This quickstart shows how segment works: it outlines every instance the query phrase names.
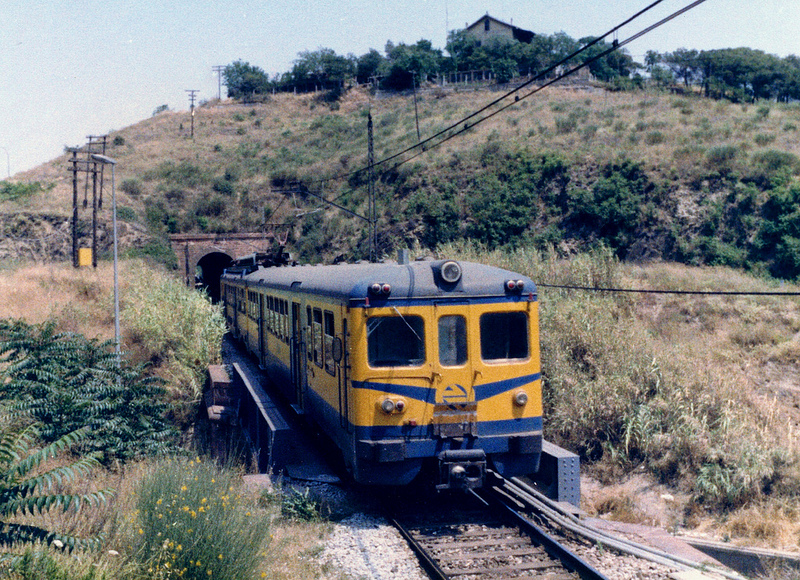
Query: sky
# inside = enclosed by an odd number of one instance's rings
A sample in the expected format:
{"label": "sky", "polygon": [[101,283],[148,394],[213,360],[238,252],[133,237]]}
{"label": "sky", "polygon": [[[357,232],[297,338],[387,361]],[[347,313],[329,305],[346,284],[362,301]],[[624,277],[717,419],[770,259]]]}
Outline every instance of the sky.
{"label": "sky", "polygon": [[[189,89],[196,90],[198,102],[218,97],[218,78],[212,67],[243,60],[261,68],[271,76],[288,71],[300,52],[328,48],[341,55],[361,55],[374,48],[382,52],[387,41],[411,44],[423,38],[444,49],[448,30],[462,29],[486,14],[535,33],[550,34],[562,31],[575,39],[607,32],[649,4],[653,0],[346,0],[27,0],[0,0],[0,179],[34,167],[62,154],[65,146],[84,145],[88,135],[103,135],[147,119],[161,104],[178,111],[189,109]],[[625,48],[640,63],[646,50],[669,52],[681,47],[702,50],[745,46],[781,56],[800,55],[800,2],[796,0],[709,0]],[[656,8],[617,33],[620,42],[687,4],[691,0],[663,0]]]}

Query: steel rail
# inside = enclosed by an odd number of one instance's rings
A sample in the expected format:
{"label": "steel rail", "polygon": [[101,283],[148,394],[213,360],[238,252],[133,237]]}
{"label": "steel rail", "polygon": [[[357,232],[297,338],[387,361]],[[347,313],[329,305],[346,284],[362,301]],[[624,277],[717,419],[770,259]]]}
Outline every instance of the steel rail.
{"label": "steel rail", "polygon": [[[659,564],[687,571],[707,570],[708,567],[684,558],[622,538],[611,535],[601,530],[594,529],[582,522],[572,514],[565,511],[544,495],[518,478],[512,478],[508,480],[503,480],[503,485],[509,492],[520,500],[528,503],[530,507],[540,512],[543,516],[570,531],[593,542],[602,544],[606,547]],[[746,580],[740,574],[717,568],[713,568],[713,572],[730,580]]]}
{"label": "steel rail", "polygon": [[494,508],[499,510],[535,542],[541,546],[550,556],[565,564],[569,569],[580,576],[581,580],[609,580],[606,576],[569,550],[548,534],[541,528],[520,514],[499,498],[507,495],[496,489],[490,487],[491,494],[485,491],[475,493],[483,500],[490,503]]}
{"label": "steel rail", "polygon": [[428,552],[396,518],[387,513],[386,516],[389,521],[400,533],[407,542],[414,553],[416,554],[420,564],[433,580],[450,580],[450,576],[433,560]]}

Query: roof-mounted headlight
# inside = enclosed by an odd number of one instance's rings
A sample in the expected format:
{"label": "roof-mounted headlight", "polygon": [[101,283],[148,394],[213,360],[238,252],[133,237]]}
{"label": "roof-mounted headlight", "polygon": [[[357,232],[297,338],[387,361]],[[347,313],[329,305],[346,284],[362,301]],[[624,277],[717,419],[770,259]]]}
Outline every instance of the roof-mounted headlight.
{"label": "roof-mounted headlight", "polygon": [[462,270],[460,265],[454,261],[450,260],[443,263],[440,268],[440,274],[443,281],[453,284],[459,281],[462,275]]}

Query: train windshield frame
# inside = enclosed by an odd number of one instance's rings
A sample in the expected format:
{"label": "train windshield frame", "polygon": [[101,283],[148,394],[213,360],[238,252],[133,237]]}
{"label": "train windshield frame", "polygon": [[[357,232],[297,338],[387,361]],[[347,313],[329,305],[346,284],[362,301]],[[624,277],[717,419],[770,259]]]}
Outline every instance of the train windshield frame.
{"label": "train windshield frame", "polygon": [[504,312],[487,312],[481,315],[479,323],[480,331],[481,357],[484,362],[519,361],[527,361],[530,356],[529,331],[529,322],[527,313],[520,311],[508,311]]}
{"label": "train windshield frame", "polygon": [[402,367],[420,367],[426,362],[425,335],[425,325],[422,317],[415,315],[388,315],[386,316],[372,316],[367,319],[367,331],[368,365],[373,368]]}

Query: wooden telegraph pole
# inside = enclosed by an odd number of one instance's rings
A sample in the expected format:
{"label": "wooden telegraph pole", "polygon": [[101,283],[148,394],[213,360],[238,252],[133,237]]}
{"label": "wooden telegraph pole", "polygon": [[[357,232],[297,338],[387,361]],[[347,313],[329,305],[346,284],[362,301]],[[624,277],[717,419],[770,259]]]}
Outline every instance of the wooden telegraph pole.
{"label": "wooden telegraph pole", "polygon": [[191,125],[191,131],[190,135],[192,139],[194,135],[194,129],[195,103],[196,95],[200,90],[186,90],[187,93],[189,93],[190,103]]}

